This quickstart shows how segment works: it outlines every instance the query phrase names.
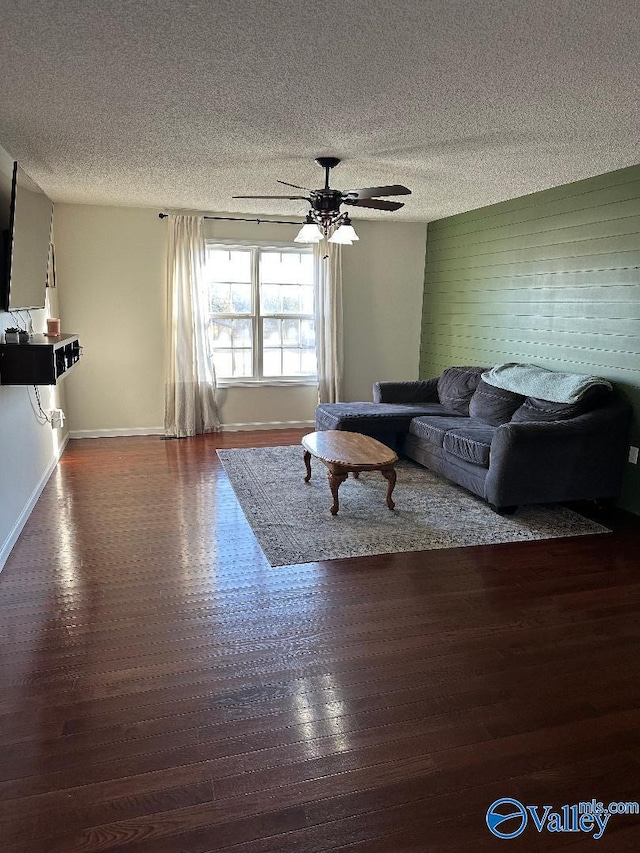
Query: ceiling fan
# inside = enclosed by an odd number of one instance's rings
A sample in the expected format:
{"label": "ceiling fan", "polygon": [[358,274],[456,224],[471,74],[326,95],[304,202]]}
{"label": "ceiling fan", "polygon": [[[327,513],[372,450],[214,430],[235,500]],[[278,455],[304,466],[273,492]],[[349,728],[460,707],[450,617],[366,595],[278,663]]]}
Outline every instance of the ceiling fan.
{"label": "ceiling fan", "polygon": [[310,243],[318,242],[333,231],[330,242],[349,244],[358,239],[347,212],[340,211],[341,204],[387,211],[395,211],[404,206],[402,202],[390,201],[380,197],[412,194],[411,190],[401,185],[380,186],[342,191],[329,188],[329,171],[341,162],[337,157],[319,157],[314,160],[325,172],[325,186],[321,189],[310,189],[278,180],[283,185],[306,191],[309,195],[271,196],[233,196],[234,199],[262,199],[305,200],[311,205],[311,209],[307,215],[305,223],[296,237],[295,242]]}

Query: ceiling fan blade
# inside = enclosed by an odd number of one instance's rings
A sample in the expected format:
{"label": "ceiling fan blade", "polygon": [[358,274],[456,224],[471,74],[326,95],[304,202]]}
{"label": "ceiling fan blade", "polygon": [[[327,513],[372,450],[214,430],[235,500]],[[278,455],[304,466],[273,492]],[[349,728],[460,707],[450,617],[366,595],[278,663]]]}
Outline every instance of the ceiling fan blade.
{"label": "ceiling fan blade", "polygon": [[387,186],[372,187],[345,191],[344,190],[343,195],[353,197],[359,199],[365,199],[386,196],[402,195],[411,194],[411,190],[401,185],[391,185]]}
{"label": "ceiling fan blade", "polygon": [[272,196],[250,195],[239,195],[231,197],[237,199],[256,199],[269,200],[273,199],[292,200],[300,200],[311,201],[307,197],[301,196]]}
{"label": "ceiling fan blade", "polygon": [[277,180],[277,182],[283,184],[281,185],[288,186],[293,188],[302,189],[310,192],[313,191],[308,188],[297,185],[280,180]]}
{"label": "ceiling fan blade", "polygon": [[360,207],[391,211],[395,211],[403,207],[404,203],[382,200],[384,199],[351,199],[347,198],[342,200],[344,204]]}

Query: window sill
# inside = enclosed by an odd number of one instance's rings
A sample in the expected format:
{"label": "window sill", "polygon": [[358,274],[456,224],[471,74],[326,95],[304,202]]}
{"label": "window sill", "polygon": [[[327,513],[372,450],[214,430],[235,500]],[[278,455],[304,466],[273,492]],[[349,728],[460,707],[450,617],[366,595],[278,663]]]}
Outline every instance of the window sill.
{"label": "window sill", "polygon": [[318,383],[317,377],[286,378],[274,378],[258,380],[253,379],[239,380],[221,379],[217,381],[217,388],[247,388],[270,387],[306,387],[310,386],[317,387]]}

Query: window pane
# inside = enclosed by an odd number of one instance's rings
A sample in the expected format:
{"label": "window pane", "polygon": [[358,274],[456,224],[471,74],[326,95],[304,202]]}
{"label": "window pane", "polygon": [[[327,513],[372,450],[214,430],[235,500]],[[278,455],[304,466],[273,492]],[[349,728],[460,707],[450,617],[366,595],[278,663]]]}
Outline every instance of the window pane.
{"label": "window pane", "polygon": [[299,274],[298,281],[303,284],[313,285],[313,254],[309,252],[299,254]]}
{"label": "window pane", "polygon": [[247,346],[251,346],[252,342],[252,319],[228,319],[220,318],[211,321],[209,326],[210,332],[210,342],[213,349],[228,347]]}
{"label": "window pane", "polygon": [[281,346],[281,320],[266,318],[263,321],[263,342],[264,346]]}
{"label": "window pane", "polygon": [[274,313],[273,314],[281,313],[281,288],[277,285],[263,285],[261,288],[260,298],[261,306],[261,312],[264,314]]}
{"label": "window pane", "polygon": [[232,353],[231,349],[225,350],[215,350],[213,361],[215,367],[217,378],[223,378],[232,377],[233,374]]}
{"label": "window pane", "polygon": [[232,312],[232,305],[230,291],[230,284],[226,282],[221,283],[211,283],[209,287],[209,309],[211,313],[227,313]]}
{"label": "window pane", "polygon": [[282,321],[283,329],[283,344],[286,346],[293,346],[298,347],[300,342],[300,320],[286,320]]}
{"label": "window pane", "polygon": [[231,250],[209,249],[207,253],[206,274],[213,282],[251,282],[251,250]]}
{"label": "window pane", "polygon": [[313,255],[309,252],[281,252],[270,250],[261,250],[260,255],[260,278],[263,283],[269,283],[312,284],[313,264]]}
{"label": "window pane", "polygon": [[295,376],[300,374],[301,358],[300,350],[297,349],[293,350],[285,349],[282,354],[283,364],[283,375],[288,376]]}
{"label": "window pane", "polygon": [[252,377],[252,348],[240,349],[229,349],[215,349],[213,357],[217,378]]}
{"label": "window pane", "polygon": [[252,347],[252,320],[248,319],[246,320],[233,320],[232,333],[232,341],[234,347]]}
{"label": "window pane", "polygon": [[209,325],[209,330],[210,344],[212,349],[230,347],[232,343],[232,327],[233,321],[221,319],[219,320],[212,320]]}
{"label": "window pane", "polygon": [[252,349],[235,349],[233,352],[233,377],[250,377],[252,374]]}
{"label": "window pane", "polygon": [[300,298],[300,287],[293,285],[282,285],[282,291],[283,295],[282,302],[282,313],[301,313]]}
{"label": "window pane", "polygon": [[295,314],[306,313],[313,314],[313,289],[305,286],[284,284],[268,284],[261,287],[261,311],[262,315],[269,314],[290,313]]}
{"label": "window pane", "polygon": [[315,335],[314,320],[301,320],[301,345],[308,347],[315,347]]}
{"label": "window pane", "polygon": [[306,285],[301,287],[301,313],[310,314],[314,314],[314,293],[313,286],[308,286]]}
{"label": "window pane", "polygon": [[315,348],[301,349],[301,373],[304,375],[308,375],[312,376],[316,374],[317,370],[316,353]]}
{"label": "window pane", "polygon": [[278,348],[265,347],[263,353],[263,372],[264,376],[282,376],[282,371],[281,361],[282,355],[282,350]]}
{"label": "window pane", "polygon": [[253,328],[251,319],[227,319],[220,318],[211,321],[209,325],[209,339],[217,376],[221,378],[248,377],[253,376]]}
{"label": "window pane", "polygon": [[231,285],[231,307],[229,310],[230,313],[251,313],[252,309],[251,283],[235,283]]}

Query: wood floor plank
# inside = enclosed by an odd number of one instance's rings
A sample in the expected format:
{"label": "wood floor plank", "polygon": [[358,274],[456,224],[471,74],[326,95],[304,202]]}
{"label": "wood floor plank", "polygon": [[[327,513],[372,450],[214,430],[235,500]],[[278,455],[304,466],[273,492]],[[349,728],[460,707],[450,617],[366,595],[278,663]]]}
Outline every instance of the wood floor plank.
{"label": "wood floor plank", "polygon": [[[640,586],[637,519],[616,511],[598,517],[613,534],[358,558],[270,568],[240,509],[215,452],[217,448],[298,444],[302,430],[200,436],[168,443],[153,437],[72,441],[38,502],[0,577],[0,832],[3,853],[215,853],[318,853],[327,849],[356,853],[494,850],[496,841],[485,825],[485,810],[496,797],[509,796],[559,805],[593,797],[635,800],[640,767]],[[617,853],[640,847],[640,825],[620,816],[597,848]],[[564,836],[554,839],[558,850],[591,850],[593,839]],[[545,850],[536,834],[518,839],[520,850]]]}

